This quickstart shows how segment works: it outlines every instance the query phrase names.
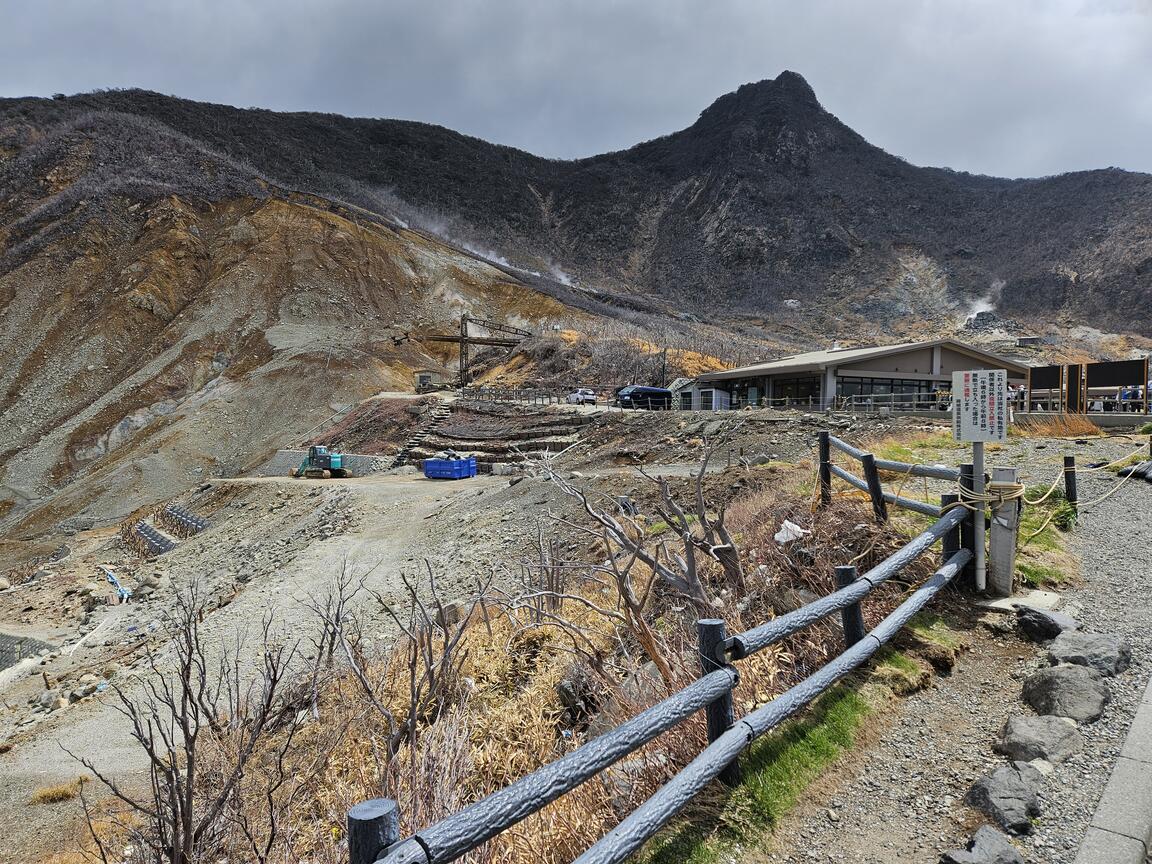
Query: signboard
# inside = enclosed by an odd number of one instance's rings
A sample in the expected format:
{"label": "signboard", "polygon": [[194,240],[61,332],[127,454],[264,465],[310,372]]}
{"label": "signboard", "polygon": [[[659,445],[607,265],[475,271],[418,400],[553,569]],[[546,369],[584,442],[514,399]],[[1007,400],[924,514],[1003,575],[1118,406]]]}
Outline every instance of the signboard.
{"label": "signboard", "polygon": [[1146,383],[1148,358],[1134,360],[1090,363],[1086,365],[1086,384],[1088,388],[1109,387],[1124,387],[1132,385],[1140,385]]}
{"label": "signboard", "polygon": [[1059,390],[1062,385],[1062,365],[1052,365],[1043,367],[1032,367],[1029,371],[1030,390]]}
{"label": "signboard", "polygon": [[1006,441],[1009,419],[1007,389],[1007,372],[1003,370],[979,370],[953,373],[953,424],[954,440],[964,442]]}

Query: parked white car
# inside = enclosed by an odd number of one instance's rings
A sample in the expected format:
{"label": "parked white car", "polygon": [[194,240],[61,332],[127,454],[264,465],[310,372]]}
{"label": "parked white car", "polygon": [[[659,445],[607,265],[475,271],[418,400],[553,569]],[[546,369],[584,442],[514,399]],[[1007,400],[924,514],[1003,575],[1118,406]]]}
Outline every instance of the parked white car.
{"label": "parked white car", "polygon": [[567,396],[567,402],[570,404],[589,404],[593,405],[597,404],[597,396],[594,390],[586,388],[579,388]]}

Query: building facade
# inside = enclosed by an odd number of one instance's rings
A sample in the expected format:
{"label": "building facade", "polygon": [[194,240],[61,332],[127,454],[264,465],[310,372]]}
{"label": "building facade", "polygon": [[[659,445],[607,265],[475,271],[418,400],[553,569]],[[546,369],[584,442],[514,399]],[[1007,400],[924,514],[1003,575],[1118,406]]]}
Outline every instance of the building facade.
{"label": "building facade", "polygon": [[[1010,386],[1024,386],[1029,367],[948,338],[932,341],[863,348],[849,348],[810,352],[763,363],[699,376],[692,389],[692,407],[701,410],[746,406],[799,407],[825,408],[861,404],[909,410],[938,407],[951,386],[952,372],[983,369],[1006,369]],[[686,403],[689,391],[682,391],[679,398]]]}

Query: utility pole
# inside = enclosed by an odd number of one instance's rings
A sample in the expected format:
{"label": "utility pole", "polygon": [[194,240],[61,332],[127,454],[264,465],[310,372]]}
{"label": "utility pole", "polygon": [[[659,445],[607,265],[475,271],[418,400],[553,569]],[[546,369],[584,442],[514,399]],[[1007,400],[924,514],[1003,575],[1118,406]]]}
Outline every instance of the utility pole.
{"label": "utility pole", "polygon": [[662,362],[661,381],[660,386],[663,388],[667,386],[667,358],[668,348],[665,346],[662,353]]}
{"label": "utility pole", "polygon": [[467,387],[469,382],[468,377],[469,355],[468,334],[468,323],[469,317],[467,311],[461,315],[460,326],[460,384],[461,388]]}

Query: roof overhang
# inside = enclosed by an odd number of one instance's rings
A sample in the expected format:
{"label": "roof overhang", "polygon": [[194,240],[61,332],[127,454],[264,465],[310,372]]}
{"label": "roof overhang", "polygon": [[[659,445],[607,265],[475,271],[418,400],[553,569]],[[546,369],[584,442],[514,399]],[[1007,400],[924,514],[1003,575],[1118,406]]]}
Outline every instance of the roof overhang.
{"label": "roof overhang", "polygon": [[[847,349],[843,351],[811,352],[797,356],[797,362],[791,364],[787,358],[775,361],[700,375],[697,380],[703,382],[818,372],[842,366],[850,368],[853,361],[872,360],[928,348],[945,347],[988,364],[993,364],[1019,376],[1025,375],[1029,367],[1025,365],[951,339],[941,339],[915,343],[905,343],[889,346],[877,346],[872,349]],[[812,354],[823,355],[814,360]]]}

